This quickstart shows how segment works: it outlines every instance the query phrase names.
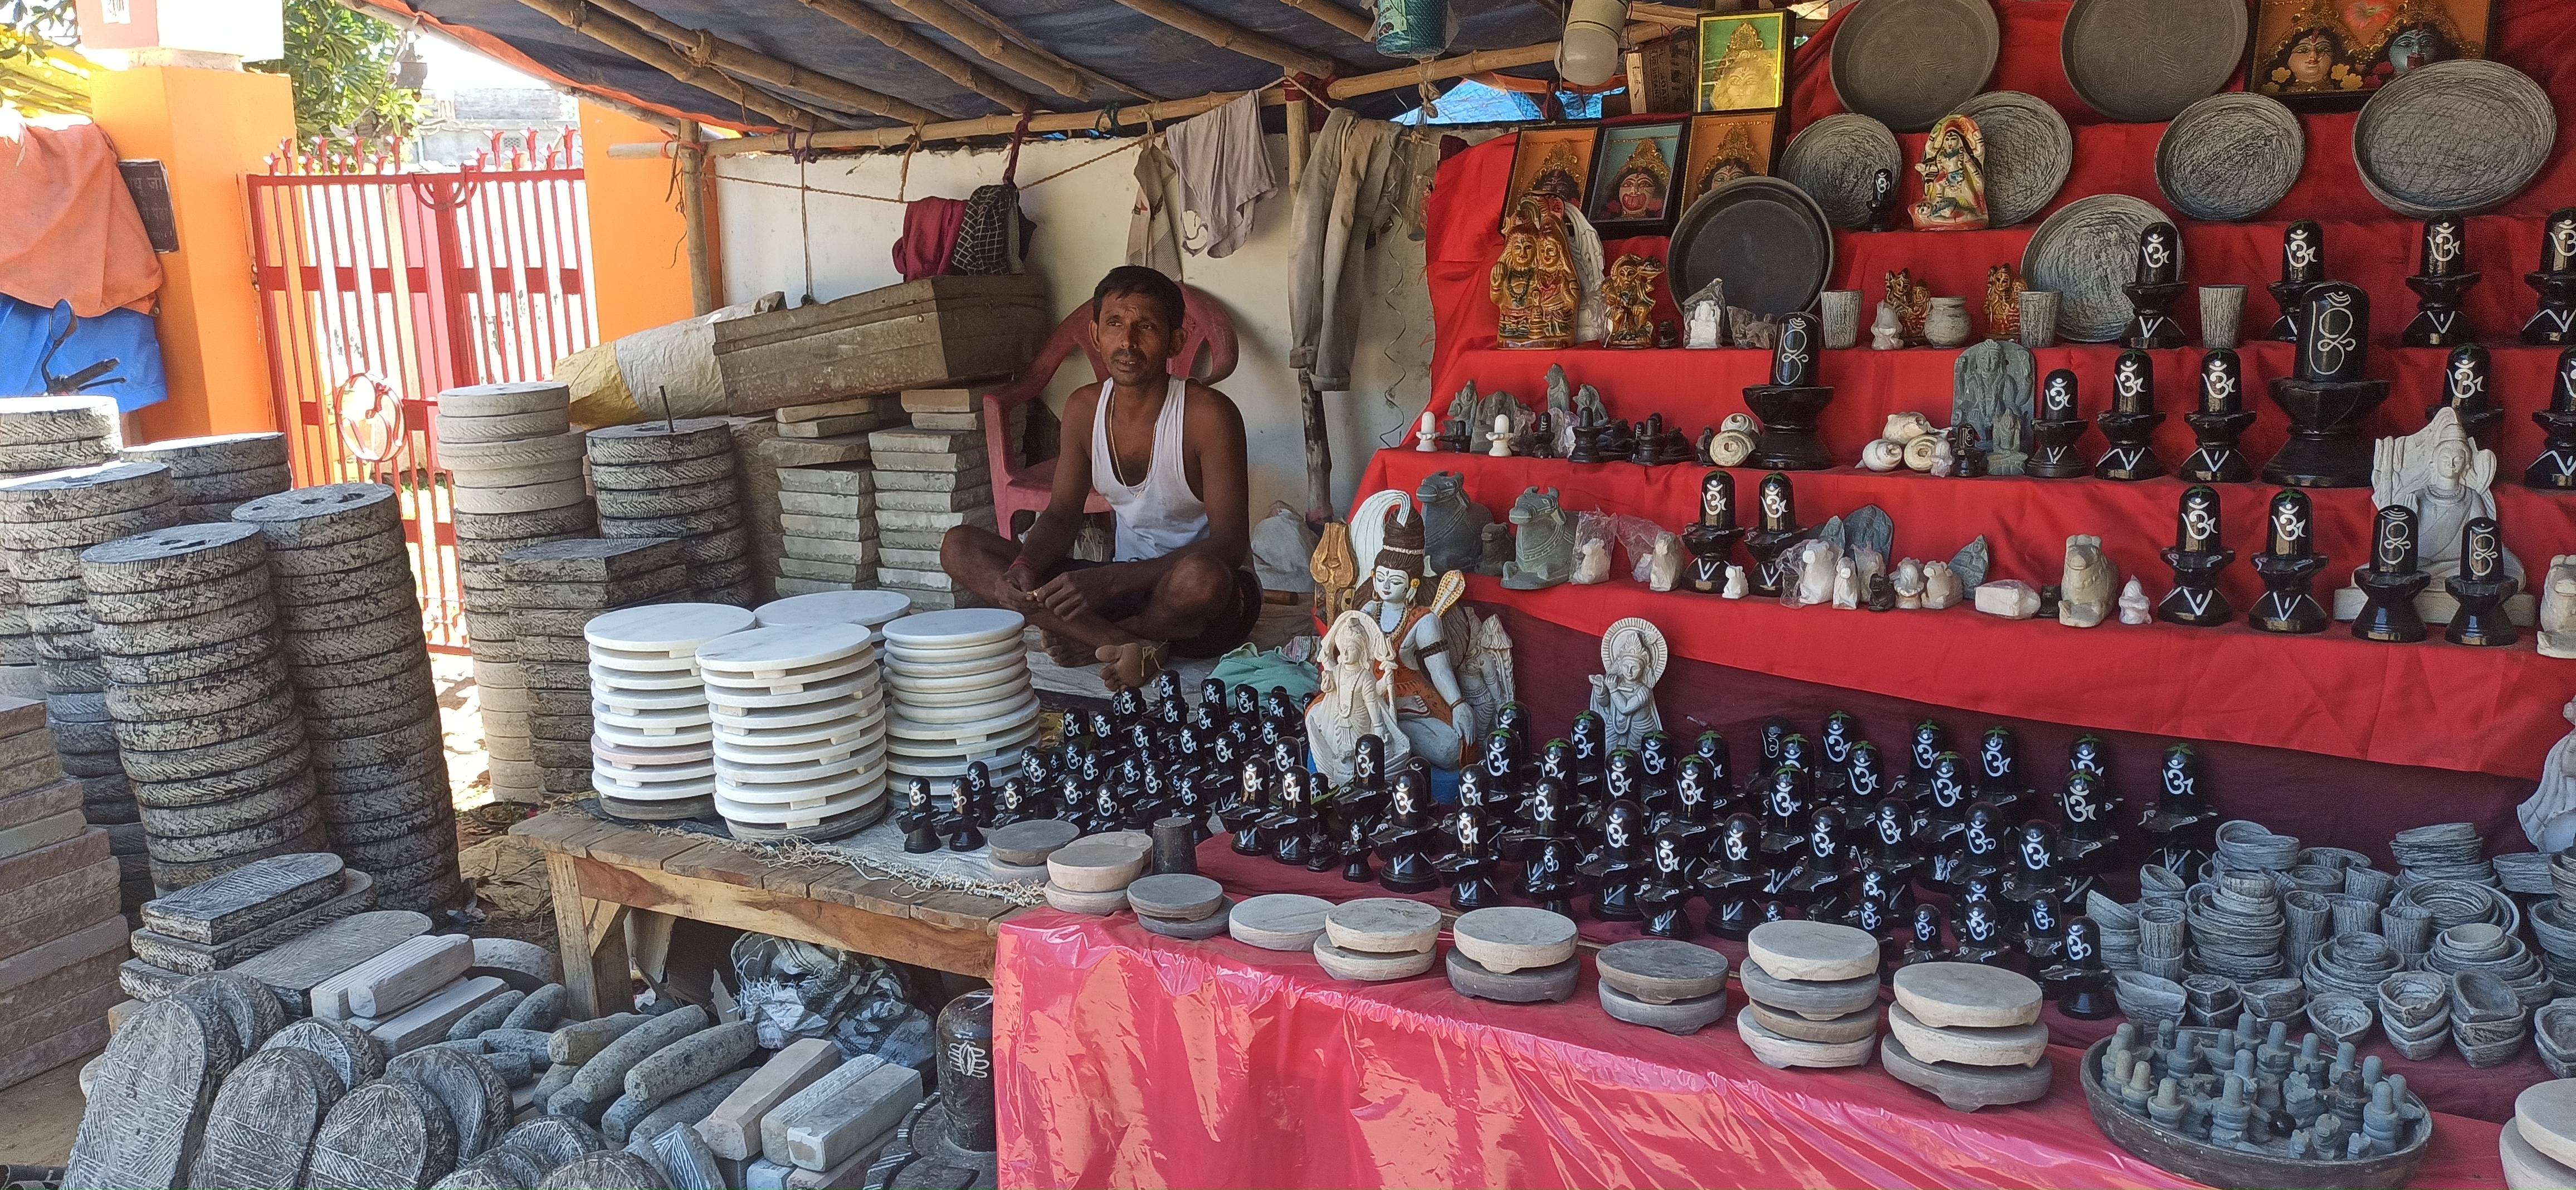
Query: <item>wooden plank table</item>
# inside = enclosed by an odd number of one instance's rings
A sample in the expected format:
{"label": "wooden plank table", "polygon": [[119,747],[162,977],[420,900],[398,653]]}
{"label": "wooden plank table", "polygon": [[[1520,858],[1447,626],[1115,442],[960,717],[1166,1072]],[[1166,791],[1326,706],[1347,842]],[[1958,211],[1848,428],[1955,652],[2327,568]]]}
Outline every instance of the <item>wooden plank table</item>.
{"label": "wooden plank table", "polygon": [[551,809],[516,825],[510,833],[545,852],[555,910],[569,1016],[588,1019],[611,1009],[630,982],[629,925],[641,936],[667,935],[668,918],[682,918],[790,938],[953,973],[990,978],[999,925],[1022,908],[1001,900],[966,893],[918,889],[899,882],[868,878],[846,865],[820,861],[773,865],[730,842],[603,821],[575,808]]}

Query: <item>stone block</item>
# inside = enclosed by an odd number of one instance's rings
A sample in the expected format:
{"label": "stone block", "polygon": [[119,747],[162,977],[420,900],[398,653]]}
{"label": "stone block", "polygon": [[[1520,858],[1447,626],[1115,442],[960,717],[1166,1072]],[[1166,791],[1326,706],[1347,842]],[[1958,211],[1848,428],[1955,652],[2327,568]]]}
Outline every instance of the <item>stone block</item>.
{"label": "stone block", "polygon": [[0,954],[16,954],[92,927],[101,917],[118,910],[120,877],[118,860],[111,856],[102,856],[93,863],[29,885],[0,884],[11,891],[0,906]]}
{"label": "stone block", "polygon": [[778,431],[782,437],[812,439],[865,433],[876,428],[882,420],[875,412],[827,417],[808,421],[779,424]]}
{"label": "stone block", "polygon": [[201,974],[234,967],[254,956],[273,950],[322,926],[370,908],[374,902],[374,880],[366,873],[343,869],[337,881],[338,894],[325,901],[223,943],[201,944],[170,938],[148,928],[133,931],[132,944],[138,957],[162,967],[188,974]]}
{"label": "stone block", "polygon": [[808,1112],[818,1110],[849,1095],[861,1081],[885,1067],[884,1059],[874,1055],[859,1055],[823,1074],[760,1118],[760,1156],[775,1164],[792,1167],[796,1164],[790,1154],[788,1128]]}
{"label": "stone block", "polygon": [[920,1072],[902,1066],[884,1065],[851,1083],[842,1093],[791,1115],[785,1132],[791,1162],[801,1169],[830,1170],[891,1133],[907,1111],[923,1097]]}
{"label": "stone block", "polygon": [[[462,979],[441,988],[396,1016],[376,1022],[368,1029],[390,1052],[400,1054],[443,1039],[452,1023],[483,1003],[507,990],[506,984],[493,976]],[[352,1023],[359,1023],[369,1018],[351,1018]]]}
{"label": "stone block", "polygon": [[943,528],[891,531],[882,531],[878,539],[883,548],[937,551],[943,548],[947,530]]}
{"label": "stone block", "polygon": [[788,493],[843,495],[866,495],[877,489],[874,469],[863,463],[835,463],[801,467],[774,468],[782,499]]}
{"label": "stone block", "polygon": [[789,556],[780,559],[779,572],[782,576],[833,582],[847,586],[873,574],[875,566],[856,562],[825,562]]}
{"label": "stone block", "polygon": [[752,1076],[720,1102],[695,1128],[716,1155],[738,1161],[761,1155],[761,1120],[801,1091],[844,1064],[837,1047],[829,1039],[807,1038],[791,1043],[762,1065]]}
{"label": "stone block", "polygon": [[912,414],[913,425],[918,429],[948,431],[980,431],[982,427],[982,415],[978,412],[939,413],[935,412],[917,412]]}
{"label": "stone block", "polygon": [[784,538],[781,544],[782,558],[799,558],[811,561],[842,562],[863,566],[873,566],[877,558],[878,539],[846,540],[798,535]]}
{"label": "stone block", "polygon": [[392,1018],[460,979],[472,964],[473,940],[463,934],[419,936],[405,940],[314,988],[311,1001],[312,1014],[325,1019],[371,1018],[381,1020]]}
{"label": "stone block", "polygon": [[875,490],[879,492],[903,491],[922,492],[943,492],[965,487],[990,485],[990,471],[977,470],[964,472],[946,471],[887,471],[876,475]]}
{"label": "stone block", "polygon": [[781,597],[830,591],[857,589],[873,584],[873,570],[868,581],[858,584],[848,584],[826,581],[781,577],[775,580],[777,594]]}
{"label": "stone block", "polygon": [[880,531],[942,531],[960,525],[971,525],[991,529],[997,524],[993,508],[989,505],[969,510],[943,512],[881,509],[874,522]]}
{"label": "stone block", "polygon": [[904,390],[898,394],[900,405],[908,413],[918,416],[923,413],[962,412],[981,409],[983,395],[1000,386],[994,385],[979,386]]}
{"label": "stone block", "polygon": [[911,598],[913,611],[948,610],[963,606],[974,606],[963,602],[958,592],[910,588],[881,582],[879,588],[901,592]]}
{"label": "stone block", "polygon": [[73,838],[87,830],[88,826],[80,811],[76,808],[17,826],[0,830],[0,857],[16,856]]}
{"label": "stone block", "polygon": [[930,430],[906,427],[880,430],[868,435],[871,451],[881,456],[888,453],[957,455],[982,447],[981,438],[965,432]]}
{"label": "stone block", "polygon": [[973,449],[960,453],[925,453],[876,451],[872,455],[872,460],[880,474],[901,471],[958,473],[963,474],[988,474],[987,452],[979,445]]}
{"label": "stone block", "polygon": [[781,512],[809,516],[832,517],[864,517],[877,507],[877,497],[873,494],[846,495],[795,491],[782,491],[777,499]]}
{"label": "stone block", "polygon": [[327,900],[340,891],[343,861],[330,853],[306,853],[261,859],[203,883],[146,904],[140,912],[147,929],[184,941],[208,944],[226,942]]}
{"label": "stone block", "polygon": [[834,417],[878,413],[884,406],[883,397],[867,396],[828,402],[782,407],[772,411],[773,420],[782,425],[815,421]]}
{"label": "stone block", "polygon": [[871,455],[866,435],[853,435],[819,438],[778,438],[758,445],[757,454],[763,463],[774,468],[791,468],[867,461]]}
{"label": "stone block", "polygon": [[19,1001],[21,994],[34,995],[54,988],[46,981],[62,973],[105,959],[100,979],[113,983],[115,966],[126,956],[124,920],[121,915],[102,915],[91,924],[24,951],[0,959],[0,1005],[18,1009],[22,1012],[0,1012],[0,1021],[12,1021],[42,999]]}
{"label": "stone block", "polygon": [[781,514],[780,523],[785,540],[790,543],[800,537],[855,541],[874,540],[880,527],[873,518],[852,518],[795,514]]}
{"label": "stone block", "polygon": [[889,548],[880,551],[877,561],[880,566],[902,571],[939,571],[943,568],[942,553],[938,550],[897,549]]}
{"label": "stone block", "polygon": [[936,570],[902,570],[880,564],[878,578],[881,585],[940,591],[953,591],[955,587],[954,581],[945,572]]}
{"label": "stone block", "polygon": [[993,494],[989,484],[957,487],[946,491],[887,490],[877,494],[878,508],[890,511],[950,512],[989,507],[993,504]]}

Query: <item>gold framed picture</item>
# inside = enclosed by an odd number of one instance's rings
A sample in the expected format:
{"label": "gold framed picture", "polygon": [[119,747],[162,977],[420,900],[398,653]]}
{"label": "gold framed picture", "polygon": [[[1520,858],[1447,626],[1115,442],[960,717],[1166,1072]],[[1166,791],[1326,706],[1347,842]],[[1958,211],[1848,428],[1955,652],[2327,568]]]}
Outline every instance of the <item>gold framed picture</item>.
{"label": "gold framed picture", "polygon": [[1704,114],[1691,118],[1677,208],[1684,211],[1701,196],[1738,177],[1769,174],[1779,131],[1779,111]]}
{"label": "gold framed picture", "polygon": [[1703,14],[1698,18],[1699,76],[1697,112],[1717,112],[1775,108],[1785,104],[1789,30],[1787,10]]}
{"label": "gold framed picture", "polygon": [[1602,129],[1597,124],[1523,128],[1517,135],[1509,181],[1498,217],[1498,227],[1508,227],[1513,211],[1524,196],[1535,193],[1552,195],[1563,200],[1569,209],[1583,211],[1586,181],[1590,177]]}
{"label": "gold framed picture", "polygon": [[1605,235],[1641,235],[1667,228],[1678,209],[1674,202],[1675,164],[1683,159],[1684,120],[1615,125],[1603,129],[1585,209],[1586,217]]}
{"label": "gold framed picture", "polygon": [[2349,110],[2390,81],[2419,66],[2450,59],[2485,57],[2491,30],[2492,0],[2257,0],[2246,71],[2247,89],[2277,99],[2297,110]]}

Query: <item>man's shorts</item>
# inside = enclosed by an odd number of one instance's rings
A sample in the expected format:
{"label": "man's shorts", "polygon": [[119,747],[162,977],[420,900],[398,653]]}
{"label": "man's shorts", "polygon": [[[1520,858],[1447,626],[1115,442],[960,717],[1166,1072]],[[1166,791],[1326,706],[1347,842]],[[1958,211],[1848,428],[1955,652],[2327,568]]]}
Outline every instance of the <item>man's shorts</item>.
{"label": "man's shorts", "polygon": [[[1195,637],[1171,642],[1172,652],[1179,657],[1199,659],[1218,657],[1247,641],[1263,607],[1263,590],[1251,568],[1236,569],[1233,606],[1210,620],[1207,628]],[[1097,613],[1107,620],[1122,621],[1143,613],[1150,594],[1145,593],[1113,599]],[[1068,558],[1049,571],[1045,578],[1068,572],[1102,567],[1111,564]]]}

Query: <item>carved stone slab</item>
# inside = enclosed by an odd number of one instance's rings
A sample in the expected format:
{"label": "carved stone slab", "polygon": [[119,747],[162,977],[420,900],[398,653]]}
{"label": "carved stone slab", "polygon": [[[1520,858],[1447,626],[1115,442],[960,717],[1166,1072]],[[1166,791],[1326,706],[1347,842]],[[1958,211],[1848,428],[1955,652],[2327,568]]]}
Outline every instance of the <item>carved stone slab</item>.
{"label": "carved stone slab", "polygon": [[1332,908],[1331,902],[1300,894],[1266,894],[1237,902],[1230,915],[1229,930],[1235,940],[1252,946],[1279,951],[1307,951],[1324,931],[1324,917]]}
{"label": "carved stone slab", "polygon": [[246,1055],[256,1050],[285,1023],[284,1009],[259,981],[234,971],[219,971],[187,980],[171,990],[170,996],[196,1003],[220,1015],[233,1027],[237,1052]]}
{"label": "carved stone slab", "polygon": [[394,1016],[460,977],[472,963],[472,940],[464,935],[429,935],[407,939],[351,968],[314,989],[312,1008],[314,1015],[335,1019],[358,1017],[384,1019]]}
{"label": "carved stone slab", "polygon": [[1606,946],[1596,956],[1596,968],[1602,983],[1630,997],[1652,1005],[1702,999],[1725,990],[1728,963],[1723,953],[1691,943],[1665,939],[1637,939]]}
{"label": "carved stone slab", "polygon": [[80,1128],[63,1181],[66,1186],[107,1188],[177,1186],[192,1163],[207,1110],[219,1084],[241,1058],[236,1034],[221,1013],[176,997],[166,997],[139,1008],[110,1041],[91,1078]]}
{"label": "carved stone slab", "polygon": [[190,943],[213,944],[228,941],[331,898],[340,888],[341,858],[331,853],[304,853],[260,859],[216,878],[144,904],[140,910],[146,928]]}
{"label": "carved stone slab", "polygon": [[2041,1005],[2040,985],[2025,976],[2001,968],[1972,963],[1936,962],[1911,964],[1898,969],[1892,979],[1896,1003],[1927,1027],[1997,1028],[2030,1024],[2039,1020]]}
{"label": "carved stone slab", "polygon": [[1550,967],[1572,959],[1577,935],[1577,923],[1565,916],[1537,908],[1506,906],[1475,910],[1460,916],[1451,927],[1456,950],[1490,971],[1503,975],[1526,967]]}
{"label": "carved stone slab", "polygon": [[309,1011],[311,993],[323,983],[409,939],[424,935],[432,923],[424,914],[405,910],[375,910],[357,913],[316,928],[312,932],[242,962],[234,969],[264,981],[300,1011]]}
{"label": "carved stone slab", "polygon": [[600,1151],[608,1147],[596,1130],[579,1121],[550,1116],[539,1116],[518,1125],[503,1137],[504,1145],[520,1147],[532,1152],[550,1169],[571,1161],[583,1154]]}
{"label": "carved stone slab", "polygon": [[673,1190],[727,1190],[726,1176],[717,1156],[693,1128],[676,1127],[660,1131],[644,1142],[649,1148],[649,1158],[665,1176]]}
{"label": "carved stone slab", "polygon": [[1337,905],[1325,916],[1326,935],[1330,942],[1341,950],[1383,954],[1408,955],[1431,951],[1443,924],[1439,909],[1428,903],[1401,898],[1377,897],[1360,899]]}
{"label": "carved stone slab", "polygon": [[213,1101],[191,1174],[191,1185],[206,1187],[300,1187],[313,1139],[331,1108],[345,1093],[344,1081],[324,1057],[304,1048],[266,1048],[244,1060],[225,1081]]}
{"label": "carved stone slab", "polygon": [[430,1047],[399,1054],[387,1063],[386,1078],[412,1083],[429,1092],[444,1109],[456,1130],[457,1160],[471,1160],[496,1144],[511,1122],[510,1085],[483,1057],[452,1048]]}
{"label": "carved stone slab", "polygon": [[[398,1054],[443,1040],[450,1026],[468,1012],[507,990],[507,984],[495,977],[473,977],[453,982],[394,1017],[375,1022],[369,1031],[392,1052]],[[372,1018],[351,1018],[352,1023],[365,1023]]]}
{"label": "carved stone slab", "polygon": [[296,1048],[311,1052],[322,1058],[340,1078],[344,1089],[357,1087],[380,1078],[385,1071],[387,1056],[382,1047],[372,1036],[343,1022],[307,1018],[289,1024],[271,1036],[263,1045],[263,1049]]}
{"label": "carved stone slab", "polygon": [[456,1130],[444,1107],[423,1087],[403,1080],[385,1079],[350,1092],[336,1104],[316,1136],[305,1185],[312,1190],[409,1190],[445,1176],[456,1164]]}
{"label": "carved stone slab", "polygon": [[536,1190],[670,1190],[661,1173],[640,1157],[623,1151],[610,1150],[583,1155],[553,1170]]}
{"label": "carved stone slab", "polygon": [[1747,938],[1748,962],[1758,963],[1763,972],[1776,979],[1809,982],[1835,982],[1876,976],[1879,958],[1878,942],[1864,930],[1829,923],[1793,920],[1766,922],[1755,927]]}

